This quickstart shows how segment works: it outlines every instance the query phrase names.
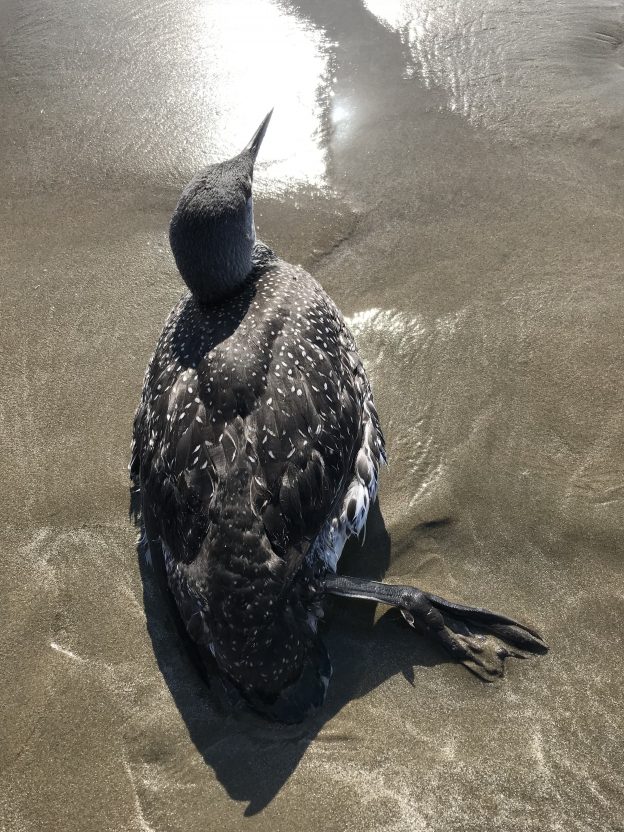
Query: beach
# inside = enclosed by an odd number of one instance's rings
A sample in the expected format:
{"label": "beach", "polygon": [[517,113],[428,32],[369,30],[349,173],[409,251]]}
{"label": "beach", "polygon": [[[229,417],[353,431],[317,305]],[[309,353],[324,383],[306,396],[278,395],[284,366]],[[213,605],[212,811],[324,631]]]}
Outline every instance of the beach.
{"label": "beach", "polygon": [[[0,398],[0,451],[4,460],[0,634],[0,831],[217,830],[449,832],[617,832],[624,829],[623,729],[624,335],[623,227],[624,127],[624,5],[604,2],[308,0],[304,2],[155,0],[70,3],[66,0],[9,0],[0,7],[0,310],[4,381]],[[238,153],[272,105],[275,111],[258,160],[254,184],[257,237],[316,277],[348,318],[369,373],[390,457],[363,542],[351,541],[344,555],[344,572],[418,586],[459,602],[488,607],[538,627],[551,648],[548,655],[508,661],[505,679],[485,685],[386,608],[346,599],[331,602],[322,631],[335,669],[324,708],[302,725],[284,727],[245,713],[224,714],[184,653],[149,568],[139,555],[129,509],[128,461],[133,418],[145,369],[165,318],[184,290],[168,245],[168,222],[182,188],[202,166]]]}

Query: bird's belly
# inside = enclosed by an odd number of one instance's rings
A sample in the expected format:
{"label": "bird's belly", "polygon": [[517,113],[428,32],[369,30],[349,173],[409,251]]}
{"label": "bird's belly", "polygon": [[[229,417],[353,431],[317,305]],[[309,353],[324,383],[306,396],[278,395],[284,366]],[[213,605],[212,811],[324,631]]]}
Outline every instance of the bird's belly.
{"label": "bird's belly", "polygon": [[331,571],[335,572],[347,539],[352,536],[359,536],[365,527],[370,507],[376,498],[378,487],[378,471],[376,466],[372,465],[368,484],[356,473],[347,490],[339,511],[324,525],[311,548],[308,555],[311,560],[321,559]]}

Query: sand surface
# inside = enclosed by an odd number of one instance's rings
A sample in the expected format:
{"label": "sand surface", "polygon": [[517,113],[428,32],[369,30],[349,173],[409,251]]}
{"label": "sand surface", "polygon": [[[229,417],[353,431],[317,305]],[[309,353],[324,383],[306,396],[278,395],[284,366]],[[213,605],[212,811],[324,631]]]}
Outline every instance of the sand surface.
{"label": "sand surface", "polygon": [[[450,832],[613,832],[624,829],[623,727],[624,282],[623,278],[624,10],[622,3],[561,0],[310,0],[292,4],[263,0],[84,0],[5,0],[0,7],[0,341],[3,375],[0,409],[2,480],[0,651],[0,829],[4,832],[216,830]],[[222,716],[181,650],[148,571],[139,563],[127,514],[129,436],[144,369],[165,317],[182,290],[167,243],[167,223],[182,186],[202,164],[237,153],[272,104],[276,111],[261,154],[256,184],[258,234],[286,259],[308,267],[350,318],[373,382],[391,459],[363,546],[348,549],[345,570],[417,585],[455,599],[488,606],[539,626],[552,648],[548,656],[510,664],[505,681],[486,686],[402,624],[396,614],[354,602],[336,602],[325,627],[335,672],[324,711],[304,726],[283,729],[251,716]]]}

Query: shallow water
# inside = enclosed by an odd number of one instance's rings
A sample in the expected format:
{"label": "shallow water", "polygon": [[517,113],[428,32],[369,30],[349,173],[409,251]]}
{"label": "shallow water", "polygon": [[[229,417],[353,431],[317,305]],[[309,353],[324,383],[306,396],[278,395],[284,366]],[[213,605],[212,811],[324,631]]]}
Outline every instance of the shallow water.
{"label": "shallow water", "polygon": [[[0,150],[3,392],[0,398],[0,450],[4,459],[0,652],[5,681],[0,692],[0,830],[349,830],[552,830],[609,832],[624,829],[622,726],[622,570],[624,289],[622,282],[624,99],[624,8],[620,3],[320,0],[294,4],[176,0],[135,4],[8,1],[0,6]],[[259,234],[287,259],[309,267],[348,315],[369,368],[392,459],[362,548],[353,545],[345,556],[351,572],[416,584],[468,603],[482,604],[536,624],[552,646],[549,656],[511,664],[504,682],[485,686],[401,624],[396,615],[353,602],[335,603],[325,632],[335,671],[324,711],[303,727],[281,729],[250,716],[223,717],[181,652],[127,522],[129,434],[144,368],[166,314],[181,292],[166,237],[168,219],[182,185],[203,162],[238,151],[271,105],[277,107],[262,153],[256,185]]]}

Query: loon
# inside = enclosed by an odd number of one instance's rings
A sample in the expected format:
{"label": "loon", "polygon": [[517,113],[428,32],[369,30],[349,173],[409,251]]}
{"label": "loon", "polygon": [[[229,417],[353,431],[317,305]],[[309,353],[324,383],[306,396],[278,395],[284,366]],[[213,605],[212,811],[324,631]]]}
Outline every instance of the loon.
{"label": "loon", "polygon": [[254,164],[273,111],[269,112],[241,154],[203,169],[184,189],[171,219],[170,242],[176,265],[188,289],[168,317],[147,370],[134,424],[130,473],[149,552],[160,551],[162,577],[182,629],[203,666],[215,670],[229,696],[276,721],[295,723],[323,704],[332,668],[317,627],[327,595],[354,597],[397,607],[410,625],[433,636],[455,658],[486,680],[502,675],[504,658],[548,649],[536,630],[484,609],[459,605],[414,587],[393,585],[337,574],[337,564],[347,538],[361,533],[377,493],[379,470],[386,461],[384,440],[368,379],[353,337],[341,314],[319,283],[300,267],[285,262],[255,237],[252,196]]}

